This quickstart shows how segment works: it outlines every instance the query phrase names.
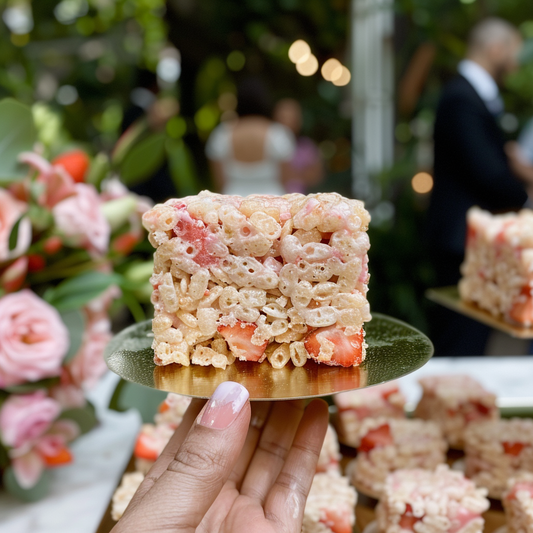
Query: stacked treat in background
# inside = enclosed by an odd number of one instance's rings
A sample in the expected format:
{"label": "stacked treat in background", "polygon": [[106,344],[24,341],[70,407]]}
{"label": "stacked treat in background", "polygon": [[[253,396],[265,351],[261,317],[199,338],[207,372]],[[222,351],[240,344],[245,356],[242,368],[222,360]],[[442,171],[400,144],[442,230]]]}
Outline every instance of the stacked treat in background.
{"label": "stacked treat in background", "polygon": [[[362,494],[379,500],[376,512],[378,530],[384,533],[411,531],[418,533],[477,533],[483,530],[483,513],[490,506],[487,497],[501,499],[507,514],[509,533],[533,533],[533,419],[500,419],[495,396],[469,376],[431,376],[420,379],[423,393],[412,419],[405,417],[405,399],[396,382],[333,396],[337,407],[336,423],[343,443],[357,448],[357,457],[347,464],[344,477],[337,435],[333,427],[329,426],[317,466],[317,470],[305,510],[302,533],[351,533],[355,521],[356,489]],[[144,425],[135,448],[137,472],[126,474],[113,499],[113,518],[119,519],[147,471],[181,421],[189,400],[171,393],[156,416],[155,425]],[[448,469],[446,455],[448,447],[455,449],[455,457],[464,449],[465,472]]]}
{"label": "stacked treat in background", "polygon": [[280,197],[255,195],[247,197],[217,195],[205,191],[197,195],[160,204],[143,216],[143,223],[155,248],[152,301],[155,315],[153,322],[155,362],[159,365],[174,363],[225,368],[237,359],[262,363],[266,359],[275,368],[283,368],[290,360],[296,366],[302,366],[310,359],[328,365],[357,366],[365,359],[364,324],[371,319],[366,293],[368,289],[368,250],[370,246],[367,231],[370,217],[362,202],[345,198],[335,193],[309,195],[293,194]]}
{"label": "stacked treat in background", "polygon": [[462,299],[475,304],[497,317],[502,317],[506,320],[519,325],[529,327],[533,324],[533,210],[523,210],[518,213],[509,213],[502,215],[495,215],[477,208],[471,208],[467,215],[468,232],[467,236],[465,261],[461,268],[463,277],[459,283],[459,292]]}

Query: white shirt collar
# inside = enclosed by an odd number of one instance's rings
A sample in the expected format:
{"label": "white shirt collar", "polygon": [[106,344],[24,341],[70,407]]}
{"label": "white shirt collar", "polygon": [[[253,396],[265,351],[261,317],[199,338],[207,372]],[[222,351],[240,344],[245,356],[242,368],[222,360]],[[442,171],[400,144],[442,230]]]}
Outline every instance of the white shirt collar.
{"label": "white shirt collar", "polygon": [[477,63],[471,60],[465,59],[460,62],[458,66],[459,73],[470,83],[484,102],[491,102],[495,100],[499,97],[499,89],[495,81],[487,71]]}

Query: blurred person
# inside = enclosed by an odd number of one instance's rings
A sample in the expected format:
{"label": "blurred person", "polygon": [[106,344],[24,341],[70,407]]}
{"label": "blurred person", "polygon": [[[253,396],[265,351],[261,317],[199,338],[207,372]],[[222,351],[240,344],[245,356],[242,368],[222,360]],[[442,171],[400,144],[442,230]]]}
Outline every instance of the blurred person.
{"label": "blurred person", "polygon": [[208,402],[196,399],[192,401],[180,425],[159,457],[146,476],[112,533],[179,532],[240,533],[301,533],[305,506],[317,465],[328,422],[328,408],[326,402],[314,399],[306,408],[304,400],[277,402],[255,402],[250,404],[248,391],[239,384],[231,381],[220,384]]}
{"label": "blurred person", "polygon": [[[518,69],[518,57],[523,42],[516,27],[501,19],[489,17],[473,27],[468,40],[466,58],[459,63],[457,76],[444,88],[437,110],[434,133],[434,184],[428,214],[429,249],[435,269],[437,286],[456,285],[460,278],[460,266],[463,261],[466,236],[466,214],[469,208],[476,205],[493,213],[520,209],[528,199],[524,182],[528,175],[517,171],[505,151],[505,139],[497,118],[505,111],[499,90],[506,76]],[[433,328],[432,337],[437,355],[483,355],[490,328],[442,308],[435,311],[432,323]]]}
{"label": "blurred person", "polygon": [[258,79],[246,79],[239,85],[237,93],[237,119],[222,123],[211,133],[206,146],[206,153],[217,190],[223,193],[240,195],[261,194],[282,195],[286,193],[283,184],[290,181],[291,173],[291,163],[295,150],[295,139],[291,131],[283,125],[271,120],[271,102],[264,86]]}
{"label": "blurred person", "polygon": [[318,148],[314,142],[308,137],[300,136],[302,125],[302,109],[299,102],[290,98],[286,98],[277,102],[274,108],[273,117],[275,121],[285,126],[292,131],[296,138],[296,145],[293,157],[291,161],[292,173],[285,185],[285,187],[289,193],[301,193],[306,194],[308,189],[317,185],[322,181],[324,174],[324,168],[322,159]]}

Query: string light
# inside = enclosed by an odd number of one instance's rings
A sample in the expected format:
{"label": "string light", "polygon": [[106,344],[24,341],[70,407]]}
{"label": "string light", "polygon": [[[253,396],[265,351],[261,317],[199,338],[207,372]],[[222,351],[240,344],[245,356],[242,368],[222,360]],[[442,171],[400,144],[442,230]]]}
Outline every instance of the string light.
{"label": "string light", "polygon": [[312,54],[310,47],[307,42],[302,40],[298,40],[293,42],[289,49],[288,54],[289,58],[292,62],[296,64],[306,62]]}
{"label": "string light", "polygon": [[[321,73],[323,77],[326,81],[332,81],[332,74],[338,67],[342,67],[341,63],[335,58],[329,58],[323,65],[321,69]],[[339,75],[340,78],[340,72]]]}
{"label": "string light", "polygon": [[419,172],[412,178],[411,183],[412,187],[414,191],[420,194],[425,194],[430,192],[433,188],[434,182],[433,177],[429,173],[425,172]]}
{"label": "string light", "polygon": [[346,67],[341,65],[341,66],[334,69],[331,75],[331,80],[334,85],[339,86],[345,86],[350,82],[351,78],[351,73]]}
{"label": "string light", "polygon": [[296,64],[296,68],[299,74],[303,76],[310,76],[316,73],[319,67],[317,58],[312,54],[303,62],[299,62]]}

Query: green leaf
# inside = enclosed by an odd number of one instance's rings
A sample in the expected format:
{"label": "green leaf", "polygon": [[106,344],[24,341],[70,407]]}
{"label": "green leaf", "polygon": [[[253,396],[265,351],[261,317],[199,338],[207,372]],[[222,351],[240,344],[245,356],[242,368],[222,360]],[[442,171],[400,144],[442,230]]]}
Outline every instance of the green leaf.
{"label": "green leaf", "polygon": [[128,151],[119,169],[121,178],[124,183],[129,186],[134,185],[147,179],[163,164],[165,157],[165,147],[166,135],[163,133],[157,133],[150,136],[136,144]]}
{"label": "green leaf", "polygon": [[146,132],[148,128],[148,123],[146,119],[140,119],[130,126],[121,136],[115,145],[112,155],[112,164],[115,166],[120,165],[123,161],[125,157],[132,148]]}
{"label": "green leaf", "polygon": [[109,287],[113,285],[119,285],[121,281],[121,276],[114,273],[111,274],[95,271],[86,272],[61,282],[57,287],[47,290],[44,297],[48,302],[61,312],[64,312],[78,309],[100,295]]}
{"label": "green leaf", "polygon": [[8,466],[10,462],[10,459],[7,450],[4,446],[0,444],[0,470],[2,470]]}
{"label": "green leaf", "polygon": [[14,250],[17,247],[19,229],[20,225],[26,214],[21,215],[14,225],[10,233],[8,242],[9,250],[10,251]]}
{"label": "green leaf", "polygon": [[121,379],[118,383],[109,404],[109,409],[122,412],[132,408],[138,410],[144,423],[153,423],[154,416],[157,412],[159,406],[166,396],[166,392],[156,390]]}
{"label": "green leaf", "polygon": [[171,175],[174,185],[179,196],[185,196],[197,194],[200,188],[198,182],[192,156],[188,148],[182,140],[168,139],[165,146],[167,152]]}
{"label": "green leaf", "polygon": [[12,467],[8,467],[4,472],[3,477],[3,483],[7,492],[19,499],[26,502],[34,502],[43,498],[47,493],[49,489],[50,478],[50,474],[48,471],[44,470],[41,476],[35,485],[28,489],[22,488],[16,478]]}
{"label": "green leaf", "polygon": [[85,327],[85,319],[83,313],[78,309],[61,313],[61,318],[68,330],[69,334],[69,349],[63,360],[63,364],[69,363],[79,350],[82,344]]}
{"label": "green leaf", "polygon": [[33,382],[29,382],[18,385],[11,385],[2,389],[12,394],[28,394],[40,389],[48,389],[53,386],[59,383],[60,379],[59,377],[52,377]]}
{"label": "green leaf", "polygon": [[93,159],[85,180],[86,183],[92,184],[99,189],[101,183],[105,178],[108,174],[110,170],[110,163],[109,158],[106,153],[100,152]]}
{"label": "green leaf", "polygon": [[86,406],[82,408],[76,408],[68,409],[62,412],[59,419],[65,419],[74,421],[78,425],[82,435],[88,432],[98,424],[98,419],[97,419],[94,406],[87,400]]}
{"label": "green leaf", "polygon": [[0,183],[4,183],[21,179],[27,175],[27,169],[18,162],[18,157],[21,152],[32,150],[37,138],[36,131],[31,110],[30,108],[10,98],[0,101]]}

